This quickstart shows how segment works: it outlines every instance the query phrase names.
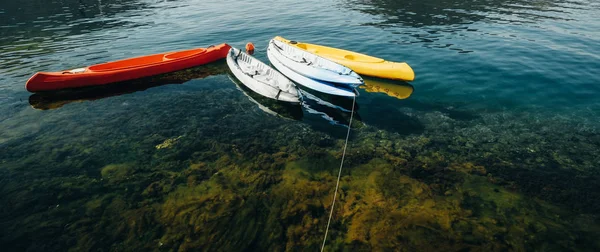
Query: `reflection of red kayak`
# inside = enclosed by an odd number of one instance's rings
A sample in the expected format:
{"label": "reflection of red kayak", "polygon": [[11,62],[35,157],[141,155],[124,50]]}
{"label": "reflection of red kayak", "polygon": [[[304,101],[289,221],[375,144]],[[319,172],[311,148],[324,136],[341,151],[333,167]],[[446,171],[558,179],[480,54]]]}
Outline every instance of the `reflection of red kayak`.
{"label": "reflection of red kayak", "polygon": [[26,89],[31,92],[47,91],[101,85],[156,75],[180,70],[201,65],[225,58],[230,48],[227,43],[207,48],[203,48],[145,56],[117,61],[100,64],[87,67],[57,72],[41,72],[37,73],[30,78],[26,84]]}

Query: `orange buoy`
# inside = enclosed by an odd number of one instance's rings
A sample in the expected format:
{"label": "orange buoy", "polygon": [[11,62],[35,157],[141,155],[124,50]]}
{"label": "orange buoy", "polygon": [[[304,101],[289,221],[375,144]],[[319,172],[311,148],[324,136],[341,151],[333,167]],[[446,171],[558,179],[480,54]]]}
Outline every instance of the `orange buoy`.
{"label": "orange buoy", "polygon": [[246,52],[251,55],[254,53],[255,48],[253,44],[253,43],[250,42],[246,44]]}

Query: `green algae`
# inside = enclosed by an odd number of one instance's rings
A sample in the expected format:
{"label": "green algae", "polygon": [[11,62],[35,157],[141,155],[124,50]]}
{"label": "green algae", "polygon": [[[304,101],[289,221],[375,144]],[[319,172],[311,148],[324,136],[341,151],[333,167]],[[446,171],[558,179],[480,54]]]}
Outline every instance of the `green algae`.
{"label": "green algae", "polygon": [[112,182],[119,182],[127,179],[130,175],[134,173],[135,171],[133,167],[131,167],[131,164],[113,164],[105,166],[101,169],[100,173],[103,179],[106,179]]}
{"label": "green algae", "polygon": [[[232,86],[202,87],[196,92],[168,94],[177,87],[162,86],[161,95],[150,93],[156,103],[172,103],[173,107],[157,111],[151,109],[153,104],[138,103],[137,95],[117,96],[98,101],[107,112],[100,113],[96,103],[80,103],[62,108],[60,117],[45,123],[69,122],[62,127],[39,132],[36,138],[25,142],[8,139],[6,151],[0,154],[2,168],[1,203],[2,243],[15,250],[233,250],[283,251],[318,250],[321,245],[331,205],[344,141],[297,121],[268,116]],[[565,121],[530,119],[530,113],[507,120],[505,114],[489,114],[473,120],[456,120],[438,111],[411,112],[427,127],[422,133],[408,135],[379,128],[366,120],[363,126],[352,129],[326,250],[386,251],[443,250],[505,251],[510,250],[594,250],[600,246],[595,238],[600,226],[597,214],[597,174],[593,167],[598,162],[598,138],[588,131],[571,132],[567,135],[552,134],[571,124]],[[84,120],[69,112],[78,106],[90,111]],[[539,133],[527,132],[531,125],[548,127]],[[574,156],[565,143],[575,144],[578,154]]]}

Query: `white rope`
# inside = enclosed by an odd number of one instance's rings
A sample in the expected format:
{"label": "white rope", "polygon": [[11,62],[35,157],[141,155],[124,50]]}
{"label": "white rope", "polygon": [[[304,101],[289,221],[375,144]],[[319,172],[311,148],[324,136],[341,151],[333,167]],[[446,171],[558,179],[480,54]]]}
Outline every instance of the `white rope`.
{"label": "white rope", "polygon": [[326,243],[328,232],[332,218],[334,207],[335,202],[339,186],[342,170],[346,152],[351,127],[353,119],[354,109],[356,97],[356,95],[353,99],[353,101],[351,115],[344,147],[343,149],[343,153],[340,166],[335,190],[329,217],[327,225],[323,243],[321,248],[321,252],[323,252]]}

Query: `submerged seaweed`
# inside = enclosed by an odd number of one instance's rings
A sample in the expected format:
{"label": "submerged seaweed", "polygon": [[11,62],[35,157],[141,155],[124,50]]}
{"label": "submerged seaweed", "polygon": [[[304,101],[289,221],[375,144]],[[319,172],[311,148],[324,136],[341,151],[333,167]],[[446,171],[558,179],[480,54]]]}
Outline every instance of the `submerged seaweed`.
{"label": "submerged seaweed", "polygon": [[[269,251],[318,250],[322,242],[341,155],[343,139],[315,129],[304,122],[268,116],[231,84],[221,75],[197,92],[154,95],[151,103],[172,102],[173,108],[146,113],[152,104],[137,103],[135,96],[125,98],[128,112],[94,113],[98,108],[90,107],[87,120],[42,132],[28,142],[9,141],[0,157],[2,165],[1,203],[2,245],[10,250],[254,250]],[[419,134],[381,129],[367,119],[352,131],[329,239],[327,250],[572,250],[594,250],[600,248],[595,236],[600,230],[598,219],[598,176],[594,168],[598,163],[600,141],[593,126],[561,134],[561,129],[573,125],[572,121],[530,114],[485,113],[472,120],[457,120],[438,110],[412,109],[409,116],[423,127]],[[411,108],[407,107],[388,111],[388,118],[397,118]],[[100,107],[117,107],[120,103],[108,102]]]}

